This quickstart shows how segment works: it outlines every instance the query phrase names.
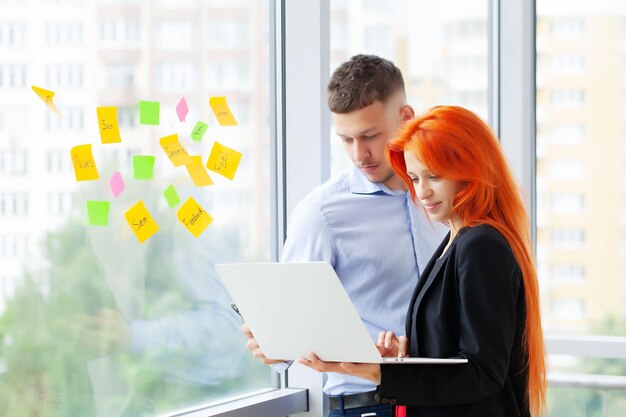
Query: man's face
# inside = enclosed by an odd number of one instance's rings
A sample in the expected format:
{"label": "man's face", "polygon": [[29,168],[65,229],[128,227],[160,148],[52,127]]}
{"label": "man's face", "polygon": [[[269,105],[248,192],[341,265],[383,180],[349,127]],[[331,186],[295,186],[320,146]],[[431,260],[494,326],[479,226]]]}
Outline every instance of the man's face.
{"label": "man's face", "polygon": [[386,159],[385,151],[388,141],[393,138],[403,121],[413,117],[413,111],[411,107],[404,104],[404,97],[399,94],[390,98],[386,104],[377,101],[365,108],[344,114],[332,114],[334,124],[336,132],[342,141],[344,148],[352,162],[359,168],[369,181],[382,183],[391,189],[404,189],[404,184],[394,173]]}

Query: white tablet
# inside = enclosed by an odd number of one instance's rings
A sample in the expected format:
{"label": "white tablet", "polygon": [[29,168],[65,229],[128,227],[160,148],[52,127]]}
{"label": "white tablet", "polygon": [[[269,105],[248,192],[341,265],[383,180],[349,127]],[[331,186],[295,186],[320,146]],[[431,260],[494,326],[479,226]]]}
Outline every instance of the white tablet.
{"label": "white tablet", "polygon": [[321,359],[328,362],[450,364],[466,363],[468,359],[450,358],[382,358],[334,270],[328,262],[306,262],[302,263],[270,263],[216,264],[215,268],[241,314],[250,328],[265,356],[271,359],[295,360],[311,351]]}

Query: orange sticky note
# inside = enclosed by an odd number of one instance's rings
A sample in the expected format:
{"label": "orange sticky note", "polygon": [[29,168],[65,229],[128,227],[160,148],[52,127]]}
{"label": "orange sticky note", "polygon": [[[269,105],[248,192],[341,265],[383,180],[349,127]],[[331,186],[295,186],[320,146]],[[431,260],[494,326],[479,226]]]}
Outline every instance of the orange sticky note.
{"label": "orange sticky note", "polygon": [[99,175],[98,171],[92,152],[92,144],[86,144],[73,147],[71,150],[71,156],[76,178],[77,181],[99,180]]}
{"label": "orange sticky note", "polygon": [[61,114],[57,108],[53,101],[54,95],[55,97],[55,92],[38,87],[34,86],[31,86],[32,89],[46,105],[51,111],[60,116]]}
{"label": "orange sticky note", "polygon": [[177,134],[173,134],[160,139],[160,144],[167,156],[175,167],[188,164],[192,162],[191,158],[188,153],[184,147],[180,142]]}
{"label": "orange sticky note", "polygon": [[159,227],[146,208],[142,200],[140,200],[132,207],[125,212],[125,217],[129,225],[135,234],[139,242],[142,243],[156,233],[159,229]]}
{"label": "orange sticky note", "polygon": [[104,144],[117,143],[121,142],[118,121],[117,107],[96,107],[97,113],[99,129],[100,130],[101,142]]}
{"label": "orange sticky note", "polygon": [[206,167],[210,170],[219,174],[231,180],[233,180],[239,165],[242,155],[240,152],[215,142],[212,149],[207,162]]}
{"label": "orange sticky note", "polygon": [[203,165],[201,156],[191,156],[192,162],[185,165],[189,174],[196,187],[211,185],[214,183],[213,182],[207,172]]}
{"label": "orange sticky note", "polygon": [[227,104],[226,97],[211,97],[209,100],[210,107],[211,107],[217,119],[221,126],[237,126],[238,124]]}
{"label": "orange sticky note", "polygon": [[193,197],[189,197],[186,201],[180,208],[177,213],[177,216],[179,220],[197,239],[203,232],[214,219],[197,203]]}

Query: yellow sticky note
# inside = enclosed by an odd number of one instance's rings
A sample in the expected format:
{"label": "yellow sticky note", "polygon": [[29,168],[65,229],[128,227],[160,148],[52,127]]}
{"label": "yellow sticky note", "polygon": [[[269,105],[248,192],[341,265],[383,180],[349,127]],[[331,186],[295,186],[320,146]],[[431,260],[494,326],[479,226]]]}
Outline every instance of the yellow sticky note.
{"label": "yellow sticky note", "polygon": [[140,200],[132,207],[125,212],[125,217],[129,225],[135,234],[139,242],[142,243],[156,233],[159,229],[159,227],[146,208],[142,200]]}
{"label": "yellow sticky note", "polygon": [[210,107],[211,107],[217,119],[221,126],[237,126],[238,124],[227,104],[226,97],[211,97],[209,100]]}
{"label": "yellow sticky note", "polygon": [[53,101],[54,96],[55,92],[38,87],[34,86],[31,86],[32,89],[46,105],[51,111],[60,116],[61,114],[55,105]]}
{"label": "yellow sticky note", "polygon": [[163,137],[160,140],[160,144],[167,156],[175,167],[188,164],[192,162],[191,158],[188,153],[184,147],[180,142],[177,133],[169,136]]}
{"label": "yellow sticky note", "polygon": [[186,201],[180,208],[177,213],[177,216],[179,220],[197,239],[203,232],[214,219],[197,203],[193,197],[189,197]]}
{"label": "yellow sticky note", "polygon": [[207,172],[203,165],[201,156],[191,156],[192,162],[185,165],[191,178],[194,183],[194,185],[199,187],[202,186],[212,185],[213,182]]}
{"label": "yellow sticky note", "polygon": [[104,144],[117,143],[121,142],[118,121],[117,107],[96,107],[97,113],[99,129],[100,130],[101,142]]}
{"label": "yellow sticky note", "polygon": [[222,145],[215,141],[207,162],[206,167],[210,170],[219,174],[231,180],[233,180],[241,159],[242,153],[228,147]]}
{"label": "yellow sticky note", "polygon": [[91,144],[74,146],[71,150],[71,156],[76,178],[76,181],[82,181],[95,180],[99,179],[99,173],[92,153]]}

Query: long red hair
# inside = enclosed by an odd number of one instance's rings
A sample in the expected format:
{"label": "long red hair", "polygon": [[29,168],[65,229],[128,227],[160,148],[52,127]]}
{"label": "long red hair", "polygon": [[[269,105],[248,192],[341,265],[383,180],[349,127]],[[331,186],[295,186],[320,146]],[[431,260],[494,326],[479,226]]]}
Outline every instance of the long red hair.
{"label": "long red hair", "polygon": [[387,147],[387,155],[393,169],[407,185],[415,202],[416,194],[413,184],[406,171],[404,152],[409,152],[432,172],[441,177],[466,183],[466,187],[456,195],[453,206],[454,214],[468,227],[484,224],[490,225],[499,231],[510,245],[523,277],[527,315],[525,324],[524,347],[528,355],[528,400],[531,413],[536,416],[541,415],[545,406],[546,378],[545,350],[540,315],[538,279],[533,260],[528,217],[512,174],[508,166],[499,142],[487,124],[469,110],[453,106],[439,106],[430,110],[424,115],[408,122]]}

